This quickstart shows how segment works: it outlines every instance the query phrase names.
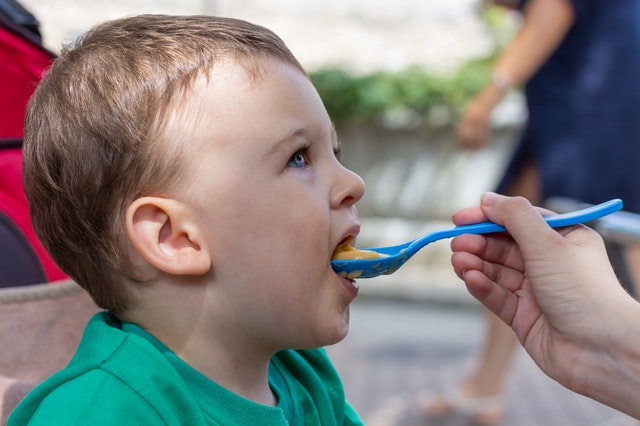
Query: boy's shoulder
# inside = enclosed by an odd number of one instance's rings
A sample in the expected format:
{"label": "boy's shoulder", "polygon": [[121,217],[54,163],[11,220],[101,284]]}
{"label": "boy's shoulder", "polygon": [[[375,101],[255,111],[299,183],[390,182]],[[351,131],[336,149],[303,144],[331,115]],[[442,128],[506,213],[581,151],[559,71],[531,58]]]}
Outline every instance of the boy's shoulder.
{"label": "boy's shoulder", "polygon": [[[116,424],[119,420],[129,424],[132,420],[137,424],[204,424],[196,419],[200,413],[183,382],[166,358],[148,342],[130,333],[124,332],[114,323],[118,321],[110,314],[102,312],[95,315],[88,324],[77,351],[68,366],[45,381],[33,390],[12,413],[8,424],[56,424],[58,418],[65,424]],[[193,421],[189,421],[189,417],[194,417]]]}
{"label": "boy's shoulder", "polygon": [[136,326],[124,326],[111,314],[103,312],[95,315],[88,324],[74,357],[66,368],[55,374],[31,391],[10,416],[8,426],[29,424],[34,425],[64,424],[69,425],[159,424],[186,425],[237,424],[240,418],[262,419],[264,424],[362,424],[359,417],[345,400],[341,381],[324,349],[300,350],[285,350],[273,357],[270,372],[270,382],[280,399],[279,410],[255,404],[220,388],[173,355],[167,356],[161,344]]}

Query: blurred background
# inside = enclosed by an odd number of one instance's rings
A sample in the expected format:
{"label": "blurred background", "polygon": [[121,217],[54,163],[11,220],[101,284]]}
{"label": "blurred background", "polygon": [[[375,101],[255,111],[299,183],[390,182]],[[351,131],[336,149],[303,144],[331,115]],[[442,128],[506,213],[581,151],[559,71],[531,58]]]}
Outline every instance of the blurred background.
{"label": "blurred background", "polygon": [[486,54],[492,43],[476,13],[477,0],[408,0],[401,2],[350,0],[346,1],[250,0],[114,0],[107,2],[92,0],[80,2],[69,0],[20,0],[22,4],[40,19],[45,46],[57,51],[61,43],[78,35],[94,24],[106,19],[141,13],[213,14],[238,17],[268,26],[281,36],[305,66],[312,69],[329,64],[338,64],[361,70],[397,69],[416,64],[441,70],[452,70],[471,56]]}
{"label": "blurred background", "polygon": [[[364,178],[368,191],[359,206],[362,224],[358,245],[362,247],[400,243],[436,228],[450,226],[450,215],[463,206],[476,204],[482,191],[493,189],[511,152],[513,139],[524,119],[522,95],[514,89],[494,112],[492,144],[481,151],[459,151],[453,127],[463,106],[488,78],[491,61],[518,25],[518,17],[505,11],[481,9],[478,0],[307,0],[82,0],[19,0],[39,21],[44,45],[53,52],[99,21],[139,13],[214,14],[245,19],[272,29],[286,42],[313,79],[337,128],[344,147],[344,162]],[[352,307],[352,329],[345,341],[329,349],[344,379],[348,398],[370,424],[395,424],[392,413],[414,392],[425,389],[437,390],[461,381],[479,350],[484,326],[479,308],[449,267],[449,242],[441,241],[422,250],[409,264],[393,275],[360,281],[360,296]],[[508,411],[505,425],[600,425],[612,416],[614,411],[566,390],[540,373],[523,352],[517,356],[515,373],[509,378]],[[445,424],[463,425],[467,423],[458,417]]]}
{"label": "blurred background", "polygon": [[[524,113],[520,94],[514,90],[495,112],[495,140],[488,149],[473,152],[457,150],[454,132],[455,120],[463,105],[487,79],[491,59],[516,28],[518,17],[497,8],[484,12],[477,0],[407,0],[402,2],[351,0],[347,1],[247,0],[114,0],[107,2],[96,0],[20,0],[39,20],[44,46],[56,54],[61,46],[102,20],[142,13],[192,14],[201,13],[238,17],[269,27],[282,37],[310,74],[337,126],[344,148],[344,162],[363,177],[367,185],[367,193],[358,206],[363,222],[359,245],[369,246],[399,243],[437,227],[448,226],[451,214],[461,207],[476,203],[480,193],[494,187],[509,156],[514,133],[522,122]],[[452,277],[448,262],[448,242],[441,242],[420,253],[413,263],[417,270],[402,270],[402,281],[421,291],[447,297]],[[367,282],[363,294],[388,291],[387,276]],[[424,288],[425,275],[432,284]]]}

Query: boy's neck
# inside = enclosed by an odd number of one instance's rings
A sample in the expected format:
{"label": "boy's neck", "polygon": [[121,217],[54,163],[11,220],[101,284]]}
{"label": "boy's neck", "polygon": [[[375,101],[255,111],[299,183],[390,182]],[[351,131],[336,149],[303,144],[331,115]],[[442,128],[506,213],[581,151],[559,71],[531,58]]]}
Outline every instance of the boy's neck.
{"label": "boy's neck", "polygon": [[203,344],[203,339],[195,338],[179,352],[174,353],[192,367],[219,385],[232,392],[257,403],[272,406],[276,406],[277,400],[269,385],[269,377],[268,377],[270,361],[273,354],[267,355],[257,355],[251,349],[243,350],[229,347],[228,342],[215,343],[210,341]]}
{"label": "boy's neck", "polygon": [[[119,317],[124,321],[135,323],[155,337],[186,363],[212,381],[228,390],[254,402],[272,406],[277,403],[276,398],[270,388],[268,375],[271,358],[278,351],[257,345],[253,338],[242,339],[242,334],[229,326],[229,322],[215,316],[219,309],[207,305],[205,291],[201,291],[195,286],[187,289],[183,287],[179,296],[175,294],[163,294],[143,295],[137,300],[143,300],[135,310]],[[159,285],[157,289],[165,286]]]}

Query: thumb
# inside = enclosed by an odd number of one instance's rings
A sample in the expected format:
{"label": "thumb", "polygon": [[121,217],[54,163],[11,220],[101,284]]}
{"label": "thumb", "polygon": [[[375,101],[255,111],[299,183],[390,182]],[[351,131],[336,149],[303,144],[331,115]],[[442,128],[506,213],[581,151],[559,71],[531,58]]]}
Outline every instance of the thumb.
{"label": "thumb", "polygon": [[539,209],[533,207],[529,201],[522,197],[509,197],[493,193],[484,193],[481,198],[481,208],[490,220],[504,226],[520,248],[526,258],[536,253],[538,248],[546,247],[548,251],[549,246],[554,240],[559,241],[560,235],[551,228],[544,220]]}

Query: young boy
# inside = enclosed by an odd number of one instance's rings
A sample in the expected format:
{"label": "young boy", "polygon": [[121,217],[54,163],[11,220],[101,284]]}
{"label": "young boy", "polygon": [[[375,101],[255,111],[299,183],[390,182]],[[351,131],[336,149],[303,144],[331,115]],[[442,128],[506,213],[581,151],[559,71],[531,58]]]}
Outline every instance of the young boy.
{"label": "young boy", "polygon": [[278,37],[264,28],[238,20],[201,16],[140,16],[108,22],[94,28],[57,59],[31,99],[26,124],[24,175],[35,229],[58,264],[86,290],[104,311],[90,321],[76,354],[68,366],[35,389],[12,414],[8,424],[156,425],[252,424],[269,425],[362,424],[345,399],[342,384],[322,347],[342,340],[349,329],[349,306],[359,292],[356,284],[336,274],[329,265],[332,252],[342,242],[359,234],[355,204],[365,192],[362,180],[338,161],[340,147],[325,107],[299,63]]}

